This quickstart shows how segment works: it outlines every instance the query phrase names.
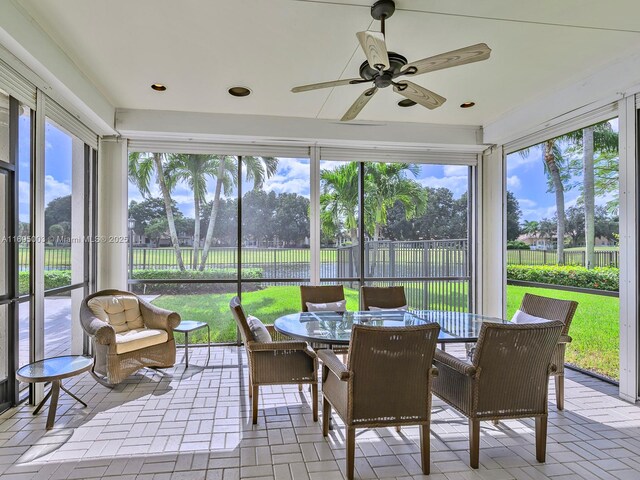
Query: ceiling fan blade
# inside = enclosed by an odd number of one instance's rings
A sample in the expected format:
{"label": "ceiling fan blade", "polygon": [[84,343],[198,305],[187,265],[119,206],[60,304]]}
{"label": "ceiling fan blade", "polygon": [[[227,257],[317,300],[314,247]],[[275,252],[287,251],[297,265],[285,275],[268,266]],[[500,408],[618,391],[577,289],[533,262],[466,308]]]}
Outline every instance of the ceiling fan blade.
{"label": "ceiling fan blade", "polygon": [[379,70],[385,70],[390,68],[390,64],[386,47],[384,35],[380,32],[368,31],[364,31],[356,34],[362,48],[367,58],[369,65],[373,68]]}
{"label": "ceiling fan blade", "polygon": [[347,121],[355,119],[356,117],[364,107],[378,90],[378,88],[374,87],[369,89],[362,93],[349,109],[343,116],[340,121]]}
{"label": "ceiling fan blade", "polygon": [[[447,99],[429,90],[411,82],[402,80],[404,81],[398,83],[398,85],[394,85],[394,91],[407,98],[429,109],[434,109],[439,107],[446,102]],[[406,85],[406,88],[401,87]]]}
{"label": "ceiling fan blade", "polygon": [[438,70],[466,64],[485,60],[490,57],[491,49],[484,43],[480,43],[475,45],[444,53],[407,64],[402,70],[402,74],[411,75],[418,75]]}
{"label": "ceiling fan blade", "polygon": [[371,81],[360,78],[354,78],[350,79],[331,81],[318,83],[300,86],[295,87],[290,90],[294,93],[296,93],[313,90],[333,87],[345,85],[363,83]]}

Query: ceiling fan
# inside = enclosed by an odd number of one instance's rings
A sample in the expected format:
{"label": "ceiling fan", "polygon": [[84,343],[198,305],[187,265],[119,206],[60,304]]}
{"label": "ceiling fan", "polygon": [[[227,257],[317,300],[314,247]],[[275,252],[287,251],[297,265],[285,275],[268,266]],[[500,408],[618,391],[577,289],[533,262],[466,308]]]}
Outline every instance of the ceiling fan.
{"label": "ceiling fan", "polygon": [[391,0],[378,0],[371,6],[371,16],[381,22],[381,32],[372,31],[358,32],[356,35],[367,59],[359,68],[360,78],[356,78],[324,82],[294,87],[291,92],[295,93],[339,86],[373,82],[373,87],[362,93],[340,120],[347,121],[355,119],[362,109],[379,89],[393,86],[393,90],[411,101],[430,109],[438,108],[445,102],[445,98],[423,87],[401,77],[411,77],[438,70],[485,60],[489,58],[491,50],[485,43],[481,43],[437,55],[409,63],[406,58],[398,53],[387,51],[385,40],[385,20],[392,16],[395,10],[395,2]]}

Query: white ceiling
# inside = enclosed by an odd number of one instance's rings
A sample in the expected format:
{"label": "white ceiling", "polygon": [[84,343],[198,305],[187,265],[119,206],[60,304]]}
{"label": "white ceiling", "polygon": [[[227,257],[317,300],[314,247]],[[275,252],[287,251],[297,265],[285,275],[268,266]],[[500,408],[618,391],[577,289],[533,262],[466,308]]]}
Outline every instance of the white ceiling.
{"label": "white ceiling", "polygon": [[[115,106],[120,108],[265,115],[331,119],[339,119],[366,86],[352,85],[297,94],[289,93],[292,86],[358,76],[358,66],[365,60],[354,33],[379,26],[369,15],[370,0],[180,0],[121,0],[99,1],[75,0],[17,0]],[[476,3],[465,0],[396,0],[397,11],[387,24],[387,47],[404,55],[411,61],[484,41],[493,49],[490,60],[427,74],[412,80],[449,99],[442,108],[431,111],[418,106],[402,109],[395,104],[402,98],[389,88],[378,93],[363,110],[357,120],[486,125],[515,107],[593,71],[609,61],[639,47],[640,36],[640,1],[626,0],[603,2],[599,0],[485,0]],[[226,90],[233,85],[249,86],[254,94],[245,98],[232,98]],[[148,86],[155,81],[169,86],[165,93],[153,92]],[[470,99],[477,103],[473,109],[460,109],[459,104]]]}

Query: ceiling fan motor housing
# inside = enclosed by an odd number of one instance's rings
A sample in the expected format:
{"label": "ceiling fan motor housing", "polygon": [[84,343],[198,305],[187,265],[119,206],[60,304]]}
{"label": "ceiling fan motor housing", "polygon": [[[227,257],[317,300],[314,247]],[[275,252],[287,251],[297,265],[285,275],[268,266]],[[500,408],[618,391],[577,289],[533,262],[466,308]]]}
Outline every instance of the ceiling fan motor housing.
{"label": "ceiling fan motor housing", "polygon": [[387,19],[392,16],[395,10],[395,2],[392,0],[378,0],[372,5],[371,10],[371,16],[376,20]]}
{"label": "ceiling fan motor housing", "polygon": [[407,59],[403,56],[394,52],[388,52],[390,68],[382,72],[371,67],[367,61],[363,62],[360,67],[359,72],[360,76],[365,80],[374,81],[378,88],[383,88],[391,85],[391,81],[400,74],[402,68],[408,63]]}

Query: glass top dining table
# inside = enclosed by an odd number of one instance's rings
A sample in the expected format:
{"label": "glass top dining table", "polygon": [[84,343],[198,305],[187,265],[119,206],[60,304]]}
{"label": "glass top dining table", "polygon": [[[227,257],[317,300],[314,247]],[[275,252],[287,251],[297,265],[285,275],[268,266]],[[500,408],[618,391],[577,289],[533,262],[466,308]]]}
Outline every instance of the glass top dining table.
{"label": "glass top dining table", "polygon": [[332,345],[348,345],[350,340],[352,326],[357,324],[387,327],[412,326],[435,322],[441,326],[438,343],[464,343],[477,341],[481,326],[483,322],[508,323],[504,319],[463,312],[455,312],[431,310],[397,311],[385,310],[387,311],[351,311],[342,313],[334,312],[303,312],[286,315],[275,320],[274,325],[275,330],[290,337],[311,342]]}

